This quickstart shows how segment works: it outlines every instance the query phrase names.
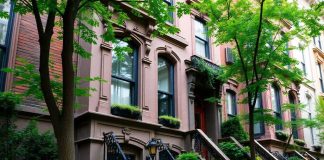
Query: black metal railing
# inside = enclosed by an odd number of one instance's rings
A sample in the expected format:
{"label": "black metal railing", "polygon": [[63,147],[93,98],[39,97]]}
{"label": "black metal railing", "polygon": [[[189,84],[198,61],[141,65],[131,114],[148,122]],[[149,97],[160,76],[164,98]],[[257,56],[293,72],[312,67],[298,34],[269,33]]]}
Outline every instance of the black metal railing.
{"label": "black metal railing", "polygon": [[161,139],[155,139],[157,140],[157,144],[159,144],[158,149],[160,152],[160,154],[163,150],[164,151],[168,154],[165,155],[167,155],[166,159],[169,160],[175,160],[174,156],[172,155],[169,149],[169,146],[167,144],[163,143]]}
{"label": "black metal railing", "polygon": [[297,157],[302,160],[307,160],[302,154],[295,150],[290,152],[285,153],[285,158],[286,156],[288,160],[289,157]]}
{"label": "black metal railing", "polygon": [[127,159],[118,142],[113,132],[109,132],[107,133],[103,133],[104,145],[104,160],[127,160]]}
{"label": "black metal railing", "polygon": [[255,150],[256,152],[262,159],[267,160],[279,160],[279,158],[272,154],[265,148],[256,140],[254,140],[255,146]]}
{"label": "black metal railing", "polygon": [[[226,138],[219,139],[219,142],[228,142],[233,143],[239,148],[242,150],[244,150],[244,146],[235,138],[231,136],[230,137],[226,137]],[[249,152],[244,152],[245,156],[245,158],[250,159],[251,159],[251,156]]]}
{"label": "black metal railing", "polygon": [[279,160],[285,160],[289,159],[287,158],[277,151],[272,152],[272,154]]}
{"label": "black metal railing", "polygon": [[202,130],[198,129],[195,130],[191,132],[191,133],[193,144],[193,150],[201,155],[203,159],[210,160],[208,159],[225,160],[230,160],[217,146],[216,144],[212,142],[209,138]]}

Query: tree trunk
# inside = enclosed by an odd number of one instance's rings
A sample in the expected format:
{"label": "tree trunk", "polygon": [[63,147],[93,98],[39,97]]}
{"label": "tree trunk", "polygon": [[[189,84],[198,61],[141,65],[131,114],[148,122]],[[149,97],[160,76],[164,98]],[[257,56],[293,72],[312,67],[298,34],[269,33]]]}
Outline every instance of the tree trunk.
{"label": "tree trunk", "polygon": [[75,153],[74,134],[74,121],[75,120],[71,119],[70,120],[59,123],[62,125],[59,130],[60,130],[58,135],[56,136],[57,138],[58,150],[59,160],[75,160]]}
{"label": "tree trunk", "polygon": [[256,159],[255,147],[254,138],[254,114],[253,110],[254,112],[254,107],[250,105],[249,106],[249,143],[250,149],[251,159],[254,160]]}

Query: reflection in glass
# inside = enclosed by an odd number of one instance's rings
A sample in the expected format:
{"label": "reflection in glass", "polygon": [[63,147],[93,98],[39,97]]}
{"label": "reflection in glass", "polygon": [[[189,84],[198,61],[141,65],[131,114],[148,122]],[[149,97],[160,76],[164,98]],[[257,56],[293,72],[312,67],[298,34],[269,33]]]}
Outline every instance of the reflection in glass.
{"label": "reflection in glass", "polygon": [[158,111],[159,116],[163,115],[167,115],[174,116],[174,112],[173,95],[173,65],[168,61],[164,58],[160,57],[158,59],[158,101],[159,113]]}
{"label": "reflection in glass", "polygon": [[131,104],[131,86],[129,82],[127,82],[113,78],[112,77],[111,90],[111,103],[114,104]]}
{"label": "reflection in glass", "polygon": [[[1,45],[5,45],[6,38],[8,26],[8,22],[9,20],[5,18],[0,18],[0,43]],[[7,3],[0,4],[0,11],[9,13],[10,12],[11,4],[10,6],[10,1],[5,2]]]}

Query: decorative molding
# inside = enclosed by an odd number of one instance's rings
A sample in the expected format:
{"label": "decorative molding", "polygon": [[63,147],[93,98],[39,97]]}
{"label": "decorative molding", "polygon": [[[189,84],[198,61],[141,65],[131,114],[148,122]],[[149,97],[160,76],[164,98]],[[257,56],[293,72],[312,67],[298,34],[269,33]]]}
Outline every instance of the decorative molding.
{"label": "decorative molding", "polygon": [[126,144],[128,144],[130,139],[130,136],[132,132],[129,128],[124,128],[123,127],[122,132],[124,135],[124,140]]}

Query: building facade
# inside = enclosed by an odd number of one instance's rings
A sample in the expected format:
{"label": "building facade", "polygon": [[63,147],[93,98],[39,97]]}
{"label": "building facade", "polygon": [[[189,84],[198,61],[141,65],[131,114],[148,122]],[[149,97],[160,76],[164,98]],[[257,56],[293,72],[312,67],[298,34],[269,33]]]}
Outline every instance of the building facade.
{"label": "building facade", "polygon": [[[193,9],[191,13],[180,18],[173,14],[173,20],[168,23],[179,28],[180,32],[175,35],[166,35],[153,38],[151,34],[154,29],[154,19],[141,11],[142,17],[130,19],[122,26],[115,26],[115,33],[118,38],[131,37],[131,42],[120,41],[118,45],[131,47],[134,53],[126,55],[124,61],[119,61],[113,50],[114,45],[99,38],[97,44],[89,45],[80,41],[81,45],[92,54],[91,59],[83,59],[75,55],[76,75],[82,77],[100,77],[106,81],[95,81],[84,83],[81,87],[88,87],[97,89],[88,97],[81,97],[75,98],[81,107],[75,110],[75,136],[77,159],[82,160],[92,160],[103,159],[104,152],[103,133],[113,132],[126,155],[131,159],[145,159],[149,154],[145,147],[148,141],[154,138],[159,138],[167,144],[172,154],[176,155],[191,149],[188,137],[189,132],[196,129],[201,129],[216,144],[220,136],[220,124],[228,119],[241,113],[248,112],[247,106],[236,102],[243,97],[238,93],[243,86],[233,79],[223,84],[219,82],[214,90],[204,86],[206,80],[198,74],[193,64],[195,59],[202,59],[211,66],[215,68],[228,63],[226,56],[230,46],[226,45],[214,46],[212,38],[206,36],[207,31],[206,24],[208,18]],[[285,120],[290,120],[297,117],[310,118],[315,116],[314,108],[316,96],[323,94],[322,75],[322,66],[324,55],[321,45],[321,37],[314,39],[314,45],[310,44],[306,50],[300,51],[291,51],[290,55],[295,57],[297,52],[301,52],[305,58],[299,58],[301,67],[305,72],[305,77],[314,82],[299,86],[294,86],[289,90],[282,90],[278,84],[269,84],[269,89],[260,95],[256,106],[273,110],[275,115]],[[38,37],[33,15],[20,15],[12,13],[13,7],[9,2],[3,5],[3,10],[11,10],[9,20],[0,19],[0,26],[1,68],[10,67],[21,65],[18,59],[23,58],[36,65],[38,64]],[[284,142],[277,140],[275,134],[275,130],[286,130],[296,138],[305,140],[308,148],[319,142],[316,134],[320,131],[310,128],[297,128],[289,129],[279,125],[274,126],[257,123],[255,127],[255,134],[261,144],[271,151],[282,151]],[[47,114],[43,109],[45,104],[29,97],[24,102],[19,109],[18,126],[23,127],[31,116],[40,116],[40,128],[44,130],[51,129]],[[111,106],[115,104],[122,104],[138,106],[142,116],[138,119],[131,119],[114,114]],[[0,73],[1,91],[8,91],[23,92],[26,88],[13,85],[15,78],[11,74]],[[170,115],[181,120],[179,129],[163,126],[158,122],[161,115]],[[285,103],[302,103],[310,107],[300,112],[281,112],[280,106]],[[62,45],[55,34],[55,42],[51,50],[54,62],[60,62],[60,52]],[[100,24],[98,27],[92,28],[98,35],[102,34],[106,29],[104,24]],[[204,100],[212,96],[223,100],[219,102],[211,103]],[[56,65],[54,71],[60,72],[62,66]],[[165,153],[161,151],[157,156],[162,160]],[[124,8],[131,9],[130,5],[123,3]],[[175,1],[167,1],[169,5],[175,4]]]}

